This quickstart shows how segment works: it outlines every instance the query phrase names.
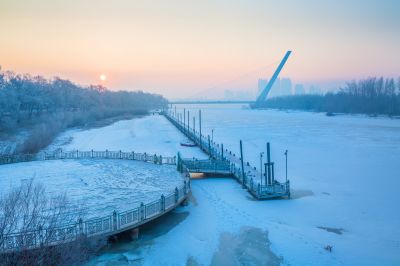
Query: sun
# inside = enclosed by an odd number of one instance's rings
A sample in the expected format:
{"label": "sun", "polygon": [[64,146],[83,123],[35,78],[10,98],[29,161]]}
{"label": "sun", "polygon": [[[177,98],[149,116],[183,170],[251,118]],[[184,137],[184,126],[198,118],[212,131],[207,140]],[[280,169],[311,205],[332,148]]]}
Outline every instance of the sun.
{"label": "sun", "polygon": [[107,77],[105,74],[101,74],[99,78],[100,78],[101,81],[106,81]]}

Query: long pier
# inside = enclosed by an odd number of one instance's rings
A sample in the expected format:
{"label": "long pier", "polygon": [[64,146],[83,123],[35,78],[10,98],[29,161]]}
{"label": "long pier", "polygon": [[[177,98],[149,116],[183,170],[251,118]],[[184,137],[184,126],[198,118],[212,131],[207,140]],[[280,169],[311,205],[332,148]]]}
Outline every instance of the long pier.
{"label": "long pier", "polygon": [[[199,110],[199,132],[194,127],[190,127],[190,122],[189,111],[187,114],[185,109],[183,116],[170,109],[162,113],[172,124],[199,147],[204,152],[211,158],[206,163],[204,160],[188,159],[178,157],[177,163],[179,168],[182,163],[189,172],[213,173],[217,174],[221,172],[230,175],[236,180],[256,199],[266,199],[282,197],[286,197],[290,198],[290,181],[286,178],[285,182],[280,182],[275,180],[274,167],[274,163],[270,161],[269,143],[267,153],[267,162],[265,165],[265,170],[264,175],[254,167],[248,163],[244,163],[242,148],[242,142],[240,141],[241,154],[239,158],[233,152],[225,148],[223,144],[219,144],[210,139],[209,134],[207,137],[202,134],[201,119],[201,110]],[[195,126],[195,118],[192,125]],[[261,183],[264,178],[265,182]]]}

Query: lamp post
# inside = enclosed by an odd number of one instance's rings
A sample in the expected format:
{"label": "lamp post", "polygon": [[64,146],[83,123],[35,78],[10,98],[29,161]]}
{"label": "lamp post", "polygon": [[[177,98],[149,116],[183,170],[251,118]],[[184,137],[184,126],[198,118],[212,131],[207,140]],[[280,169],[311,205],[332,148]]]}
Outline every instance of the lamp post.
{"label": "lamp post", "polygon": [[286,150],[284,154],[285,154],[286,168],[286,184],[287,182],[287,174],[288,168],[287,167],[288,163],[287,158],[288,154],[288,150]]}
{"label": "lamp post", "polygon": [[260,155],[260,185],[262,188],[262,167],[263,159],[262,161],[264,152],[261,152]]}

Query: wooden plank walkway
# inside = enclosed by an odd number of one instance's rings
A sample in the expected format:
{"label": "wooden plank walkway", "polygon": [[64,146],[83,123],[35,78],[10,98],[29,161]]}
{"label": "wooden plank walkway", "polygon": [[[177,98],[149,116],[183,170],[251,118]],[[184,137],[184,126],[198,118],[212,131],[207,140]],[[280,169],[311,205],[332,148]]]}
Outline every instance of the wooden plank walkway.
{"label": "wooden plank walkway", "polygon": [[[265,199],[281,197],[286,197],[290,198],[290,181],[280,182],[272,178],[267,179],[263,174],[254,167],[253,167],[248,163],[243,163],[240,157],[235,155],[234,153],[223,147],[223,144],[219,144],[211,141],[210,136],[205,137],[201,132],[201,117],[199,117],[200,126],[199,127],[199,132],[189,126],[189,115],[187,116],[187,120],[185,124],[186,117],[182,120],[180,116],[176,115],[170,110],[162,113],[172,124],[199,147],[205,153],[210,156],[210,160],[221,161],[226,162],[230,164],[230,171],[233,177],[257,199]],[[261,177],[266,179],[268,184],[260,184]],[[183,159],[183,161],[187,161],[187,159]],[[178,166],[179,164],[179,157],[178,159]],[[243,172],[242,169],[242,163],[243,165]]]}

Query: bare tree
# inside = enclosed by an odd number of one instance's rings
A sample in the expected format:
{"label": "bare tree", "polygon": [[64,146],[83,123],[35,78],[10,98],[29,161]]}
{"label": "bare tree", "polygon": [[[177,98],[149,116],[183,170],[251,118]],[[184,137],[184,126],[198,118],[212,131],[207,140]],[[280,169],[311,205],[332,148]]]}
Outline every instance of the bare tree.
{"label": "bare tree", "polygon": [[44,186],[39,183],[35,183],[32,179],[23,183],[9,192],[0,199],[0,247],[9,247],[11,244],[11,248],[0,249],[0,265],[66,265],[79,264],[88,258],[101,247],[104,245],[106,240],[102,238],[92,239],[87,239],[77,231],[79,218],[82,218],[82,213],[69,202],[65,194],[60,194],[53,198],[49,198],[46,193]]}

